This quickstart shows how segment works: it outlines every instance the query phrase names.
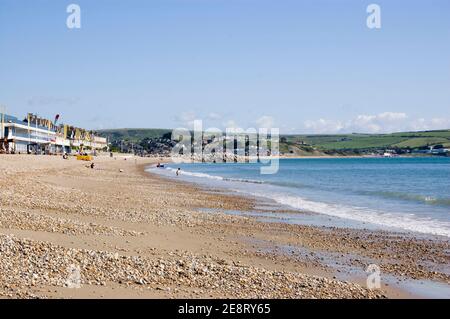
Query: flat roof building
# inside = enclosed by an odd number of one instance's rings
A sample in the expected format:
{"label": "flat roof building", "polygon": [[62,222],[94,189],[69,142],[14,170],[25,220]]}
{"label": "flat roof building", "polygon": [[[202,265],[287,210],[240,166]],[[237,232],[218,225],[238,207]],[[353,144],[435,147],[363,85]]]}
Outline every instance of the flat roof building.
{"label": "flat roof building", "polygon": [[0,152],[9,153],[25,153],[48,154],[55,154],[70,153],[74,150],[82,151],[87,149],[100,150],[107,148],[107,142],[106,138],[96,136],[94,132],[61,124],[58,126],[50,120],[37,117],[36,115],[29,113],[26,119],[22,121],[16,117],[2,113],[0,113]]}

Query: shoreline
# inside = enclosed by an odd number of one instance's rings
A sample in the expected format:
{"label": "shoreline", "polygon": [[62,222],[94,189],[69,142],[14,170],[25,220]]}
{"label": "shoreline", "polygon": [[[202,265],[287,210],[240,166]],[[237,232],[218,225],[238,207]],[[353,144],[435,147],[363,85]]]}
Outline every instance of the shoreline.
{"label": "shoreline", "polygon": [[[334,226],[333,223],[349,228],[364,228],[384,230],[400,233],[410,233],[418,237],[435,237],[450,240],[450,235],[446,220],[442,218],[433,219],[433,206],[423,207],[417,216],[409,216],[410,210],[400,207],[398,216],[390,212],[396,212],[396,207],[378,208],[377,200],[384,200],[385,193],[377,199],[371,199],[375,205],[367,205],[351,198],[343,199],[338,197],[326,198],[315,197],[311,189],[299,190],[296,185],[284,184],[282,177],[288,172],[281,170],[281,178],[266,179],[262,176],[258,177],[251,170],[245,175],[236,175],[232,164],[219,164],[218,173],[213,164],[207,164],[204,170],[201,163],[186,163],[187,166],[178,166],[174,163],[167,162],[165,169],[150,168],[149,173],[153,173],[173,181],[184,181],[202,188],[219,189],[224,192],[241,196],[252,197],[261,202],[270,201],[278,216],[272,216],[286,219],[294,223],[303,221],[295,218],[295,213],[299,212],[303,214],[309,213],[311,217],[308,224],[322,226],[323,224]],[[431,196],[411,196],[407,193],[394,193],[394,197],[387,198],[397,200],[405,198],[420,201],[420,204],[433,202],[438,200]],[[182,167],[181,176],[175,176],[175,167]],[[259,216],[259,211],[249,212]],[[442,208],[438,213],[447,213]],[[340,209],[336,209],[333,205],[340,205]],[[308,183],[314,186],[310,179]],[[337,184],[333,187],[342,187]],[[301,183],[299,187],[305,187]],[[354,191],[359,195],[358,190]],[[360,187],[365,187],[366,183]]]}
{"label": "shoreline", "polygon": [[[87,169],[85,164],[73,159],[65,161],[58,157],[16,156],[0,156],[0,167],[5,173],[0,179],[0,252],[0,297],[13,298],[31,297],[48,298],[340,298],[418,297],[393,285],[383,286],[383,291],[368,291],[358,274],[348,278],[326,263],[325,257],[331,256],[345,268],[363,269],[369,261],[381,262],[382,272],[405,278],[430,279],[448,283],[449,275],[429,268],[428,263],[438,266],[448,264],[449,256],[443,253],[449,248],[448,242],[430,242],[422,239],[412,240],[398,235],[296,225],[267,224],[248,217],[226,215],[229,210],[251,211],[255,209],[251,199],[200,188],[181,181],[171,181],[144,171],[145,166],[163,160],[127,157],[112,159],[101,157],[95,159],[96,169]],[[67,287],[68,267],[72,265],[80,267],[82,281],[79,290]],[[204,213],[201,209],[216,209],[218,214]],[[394,253],[397,257],[393,262],[389,261]]]}
{"label": "shoreline", "polygon": [[[376,237],[384,242],[377,249],[389,250],[389,241],[394,238],[404,244],[409,242],[424,243],[431,241],[442,244],[443,249],[448,249],[450,245],[450,239],[442,235],[428,234],[382,226],[374,224],[372,229],[371,224],[357,227],[354,226],[360,222],[353,220],[348,220],[338,217],[303,211],[292,208],[275,208],[281,205],[271,198],[251,196],[248,201],[252,203],[250,209],[246,207],[239,210],[220,213],[235,216],[244,216],[266,225],[270,230],[270,224],[291,230],[308,228],[318,231],[325,229],[332,232],[336,235],[340,232],[347,236],[351,234],[358,239],[365,236],[370,238]],[[435,271],[430,271],[431,275],[420,266],[414,270],[405,272],[399,269],[398,264],[394,263],[392,269],[388,269],[387,277],[384,288],[389,297],[400,298],[425,298],[434,296],[432,291],[435,284],[437,288],[446,290],[445,294],[450,292],[450,269],[444,260],[450,261],[450,255],[444,253],[441,265],[442,274]],[[313,273],[321,273],[316,269],[325,267],[331,269],[332,278],[340,278],[361,284],[365,284],[365,271],[350,269],[355,267],[355,261],[360,267],[363,262],[357,259],[346,261],[337,266],[333,262],[334,255],[330,254],[329,247],[327,253],[319,252],[320,258],[329,262],[316,264],[306,271]],[[339,220],[344,224],[349,224],[349,226],[343,226],[330,223],[332,225],[323,225],[319,223],[313,223],[301,222],[292,224],[278,219],[283,219],[285,214],[290,214],[298,216],[304,215],[305,219],[310,215],[331,220]],[[216,191],[238,198],[246,197],[244,195],[225,189],[211,189],[194,181],[177,180],[167,176],[147,171],[145,172],[177,183],[182,183],[206,192]],[[279,249],[273,239],[271,245],[275,255],[285,255],[284,249]],[[218,213],[212,209],[203,209],[202,212]],[[364,251],[368,249],[363,242],[362,246]],[[341,269],[346,262],[345,271]],[[299,247],[294,247],[291,254]],[[336,246],[333,252],[339,251]],[[340,242],[343,236],[338,236]],[[413,260],[412,254],[408,259]],[[311,254],[318,253],[312,250]],[[336,277],[336,271],[340,274]],[[301,220],[302,216],[296,219]],[[444,284],[444,288],[439,287]],[[278,213],[281,217],[276,216]],[[322,240],[324,238],[316,238]]]}
{"label": "shoreline", "polygon": [[[266,156],[261,156],[258,158],[268,160],[276,158],[279,159],[381,159],[404,158],[444,158],[450,156],[431,154],[402,154],[398,155],[389,156],[375,155],[292,155]],[[183,163],[203,163],[199,160],[194,160],[188,157],[189,158],[180,157],[179,160]],[[171,160],[171,156],[167,157],[162,157],[160,161],[167,160]],[[149,158],[158,158],[158,156],[148,157]],[[206,161],[206,163],[214,163],[211,161]],[[229,160],[228,163],[233,163],[233,161]],[[243,158],[251,159],[247,157]],[[252,159],[256,161],[256,158]]]}

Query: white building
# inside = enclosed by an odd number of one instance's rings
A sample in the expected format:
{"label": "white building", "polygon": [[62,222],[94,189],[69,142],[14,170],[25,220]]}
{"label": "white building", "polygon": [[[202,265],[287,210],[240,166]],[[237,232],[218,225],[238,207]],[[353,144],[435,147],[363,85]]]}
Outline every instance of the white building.
{"label": "white building", "polygon": [[[65,153],[71,153],[72,149],[78,150],[83,148],[87,148],[95,150],[100,150],[107,147],[107,142],[106,138],[96,136],[91,132],[88,134],[78,134],[75,136],[68,136],[68,126],[63,125],[57,126],[51,121],[37,117],[31,114],[28,115],[27,120],[22,121],[15,117],[6,114],[0,113],[0,151],[4,151],[14,153],[60,154]],[[79,132],[88,132],[81,129],[75,129]]]}

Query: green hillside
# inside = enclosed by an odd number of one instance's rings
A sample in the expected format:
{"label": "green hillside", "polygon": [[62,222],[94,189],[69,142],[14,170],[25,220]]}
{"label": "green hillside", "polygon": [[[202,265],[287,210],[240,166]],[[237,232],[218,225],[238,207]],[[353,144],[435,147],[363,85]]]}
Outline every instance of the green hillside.
{"label": "green hillside", "polygon": [[[387,134],[348,134],[326,135],[285,135],[281,137],[280,148],[280,152],[284,154],[292,154],[304,156],[312,155],[316,156],[325,155],[344,155],[361,154],[390,149],[402,150],[404,151],[429,147],[430,146],[442,145],[446,148],[450,148],[450,130],[442,130],[438,131],[410,132]],[[107,137],[111,143],[124,142],[140,144],[144,146],[148,144],[148,140],[164,138],[166,140],[170,137],[171,129],[112,129],[99,131],[100,135]],[[158,141],[164,143],[164,141]]]}
{"label": "green hillside", "polygon": [[411,148],[411,149],[437,145],[441,144],[445,147],[450,147],[450,130],[444,130],[440,131],[412,132],[387,134],[354,134],[332,135],[294,135],[284,136],[287,143],[308,145],[321,150],[364,150],[390,148],[398,148],[402,149]]}
{"label": "green hillside", "polygon": [[126,128],[122,129],[115,129],[101,130],[97,132],[103,137],[107,137],[109,141],[120,140],[137,143],[145,139],[152,139],[159,138],[166,134],[173,132],[171,129],[141,129],[137,128],[129,129]]}

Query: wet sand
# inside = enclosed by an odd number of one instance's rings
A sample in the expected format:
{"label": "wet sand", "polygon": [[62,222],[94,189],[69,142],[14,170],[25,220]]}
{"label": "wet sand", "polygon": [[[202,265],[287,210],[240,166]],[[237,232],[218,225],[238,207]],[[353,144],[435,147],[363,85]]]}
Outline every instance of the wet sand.
{"label": "wet sand", "polygon": [[[190,184],[146,173],[143,169],[158,160],[127,157],[100,157],[95,159],[95,169],[86,168],[87,163],[58,157],[15,155],[1,155],[0,163],[0,296],[4,298],[274,298],[348,298],[421,297],[400,284],[416,280],[431,280],[445,286],[449,285],[450,243],[444,238],[416,238],[411,235],[387,232],[260,222],[256,217],[226,214],[230,211],[251,212],[260,209],[258,200],[200,188]],[[382,290],[365,289],[365,269],[370,264],[380,265],[382,275]]]}

